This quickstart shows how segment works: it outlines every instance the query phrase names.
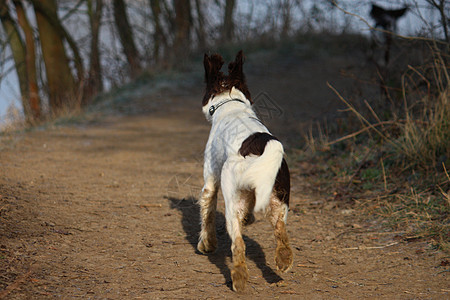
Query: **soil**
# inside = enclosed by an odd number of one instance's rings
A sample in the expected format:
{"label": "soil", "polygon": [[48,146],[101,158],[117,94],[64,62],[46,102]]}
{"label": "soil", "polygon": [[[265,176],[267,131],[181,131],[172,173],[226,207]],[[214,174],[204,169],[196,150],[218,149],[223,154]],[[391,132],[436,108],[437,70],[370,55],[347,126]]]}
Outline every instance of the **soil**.
{"label": "soil", "polygon": [[[274,261],[275,242],[270,224],[259,214],[255,223],[244,229],[250,278],[245,293],[239,294],[232,291],[230,273],[231,259],[230,242],[224,226],[224,203],[220,196],[217,213],[218,251],[210,255],[201,255],[196,249],[199,229],[199,208],[196,203],[202,184],[202,152],[210,129],[200,110],[202,82],[193,87],[180,89],[162,89],[155,93],[144,94],[94,122],[82,122],[2,136],[0,153],[0,298],[19,299],[81,298],[86,299],[220,299],[224,298],[341,299],[375,298],[400,299],[450,299],[448,256],[431,248],[426,240],[405,239],[401,231],[394,231],[362,214],[357,208],[338,205],[333,201],[332,191],[319,194],[313,180],[303,170],[315,167],[289,158],[292,179],[291,208],[288,218],[288,231],[294,253],[294,267],[286,274],[277,273]],[[254,95],[259,95],[275,108],[264,118],[271,129],[285,144],[289,154],[299,141],[300,130],[308,121],[322,117],[338,107],[332,94],[325,88],[325,82],[331,78],[341,78],[338,71],[347,64],[344,60],[324,63],[320,61],[296,62],[286,61],[274,71],[268,66],[257,67],[250,59],[249,86]]]}

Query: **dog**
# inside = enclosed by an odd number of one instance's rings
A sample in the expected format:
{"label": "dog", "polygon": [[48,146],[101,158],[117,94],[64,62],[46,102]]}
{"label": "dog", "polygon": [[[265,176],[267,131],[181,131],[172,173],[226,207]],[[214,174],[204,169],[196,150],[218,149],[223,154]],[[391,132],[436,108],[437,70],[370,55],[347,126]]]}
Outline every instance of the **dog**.
{"label": "dog", "polygon": [[375,27],[380,27],[385,30],[396,32],[396,24],[399,18],[401,18],[408,10],[408,5],[401,9],[391,10],[383,8],[372,3],[372,7],[370,13],[371,18],[375,20]]}
{"label": "dog", "polygon": [[204,184],[200,198],[201,229],[197,250],[204,254],[213,253],[217,248],[215,221],[218,189],[221,188],[225,203],[226,228],[232,242],[231,246],[233,265],[231,272],[233,290],[239,292],[244,290],[249,276],[245,258],[245,245],[242,235],[242,227],[254,221],[253,212],[264,211],[273,227],[277,245],[275,256],[275,262],[278,270],[286,273],[293,265],[293,256],[286,230],[290,191],[290,178],[288,166],[284,158],[284,149],[279,140],[271,134],[258,118],[252,107],[253,102],[247,86],[243,69],[244,58],[242,51],[238,51],[234,61],[228,65],[228,76],[220,71],[224,61],[221,55],[216,54],[209,56],[205,53],[204,60],[206,90],[202,102],[202,111],[212,126],[204,154]]}

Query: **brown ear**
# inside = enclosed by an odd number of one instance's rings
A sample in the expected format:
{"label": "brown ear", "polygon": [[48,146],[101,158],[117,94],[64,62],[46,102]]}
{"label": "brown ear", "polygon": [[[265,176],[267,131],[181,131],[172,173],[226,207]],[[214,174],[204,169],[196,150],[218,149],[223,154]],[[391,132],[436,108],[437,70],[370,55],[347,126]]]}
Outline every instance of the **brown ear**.
{"label": "brown ear", "polygon": [[223,57],[217,54],[213,54],[210,58],[206,53],[204,56],[205,79],[207,86],[208,87],[212,86],[218,79],[219,78],[221,73],[220,70],[224,62]]}
{"label": "brown ear", "polygon": [[232,61],[228,66],[229,77],[234,81],[244,81],[243,66],[244,61],[243,52],[241,49],[237,54],[233,63]]}
{"label": "brown ear", "polygon": [[206,89],[204,97],[202,101],[202,105],[206,105],[210,97],[217,91],[217,87],[220,86],[220,81],[223,80],[223,74],[220,70],[224,62],[223,57],[215,53],[209,57],[206,53],[204,56],[205,81],[206,85]]}
{"label": "brown ear", "polygon": [[234,61],[229,64],[228,67],[228,71],[229,75],[228,75],[231,87],[234,87],[241,91],[253,105],[253,101],[251,100],[251,96],[247,86],[245,76],[243,72],[244,55],[242,50],[240,50],[237,54]]}

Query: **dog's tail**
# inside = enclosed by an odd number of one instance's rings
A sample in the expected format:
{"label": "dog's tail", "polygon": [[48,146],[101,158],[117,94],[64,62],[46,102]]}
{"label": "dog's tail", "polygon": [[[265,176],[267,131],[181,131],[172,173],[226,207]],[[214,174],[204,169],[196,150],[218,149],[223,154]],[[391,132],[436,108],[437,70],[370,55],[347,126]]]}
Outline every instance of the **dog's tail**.
{"label": "dog's tail", "polygon": [[251,157],[252,159],[243,174],[243,178],[251,188],[254,188],[256,201],[254,209],[256,211],[265,210],[269,204],[275,181],[283,159],[284,152],[282,144],[276,139],[270,139],[265,145],[263,153],[258,157]]}

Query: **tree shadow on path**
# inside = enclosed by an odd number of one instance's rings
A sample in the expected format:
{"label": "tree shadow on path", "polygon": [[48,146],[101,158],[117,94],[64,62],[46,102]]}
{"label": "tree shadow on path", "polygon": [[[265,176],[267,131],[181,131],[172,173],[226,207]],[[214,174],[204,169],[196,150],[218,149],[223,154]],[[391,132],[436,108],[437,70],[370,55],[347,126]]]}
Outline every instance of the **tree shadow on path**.
{"label": "tree shadow on path", "polygon": [[[204,255],[196,249],[198,239],[198,235],[200,231],[200,209],[195,198],[191,197],[182,199],[171,197],[166,197],[170,202],[170,208],[179,210],[182,214],[182,225],[185,232],[187,241],[192,245],[196,254]],[[207,255],[209,261],[217,267],[223,275],[227,286],[232,290],[231,273],[226,260],[227,256],[231,259],[231,241],[226,231],[225,216],[220,212],[216,212],[216,230],[218,242],[218,248],[215,253]],[[261,270],[264,279],[270,284],[278,282],[283,279],[271,269],[267,264],[265,254],[262,248],[257,242],[245,235],[243,236],[246,246],[246,254],[247,258],[255,262],[256,266]],[[273,242],[272,240],[267,242]]]}

